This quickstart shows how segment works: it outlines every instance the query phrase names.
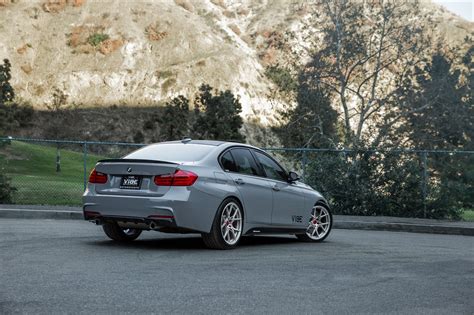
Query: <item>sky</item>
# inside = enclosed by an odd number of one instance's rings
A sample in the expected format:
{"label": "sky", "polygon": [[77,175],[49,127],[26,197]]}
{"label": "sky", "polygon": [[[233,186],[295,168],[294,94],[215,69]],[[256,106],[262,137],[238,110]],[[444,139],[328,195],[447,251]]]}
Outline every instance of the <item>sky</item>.
{"label": "sky", "polygon": [[433,0],[433,2],[440,4],[450,11],[460,16],[469,21],[473,22],[474,20],[474,0]]}

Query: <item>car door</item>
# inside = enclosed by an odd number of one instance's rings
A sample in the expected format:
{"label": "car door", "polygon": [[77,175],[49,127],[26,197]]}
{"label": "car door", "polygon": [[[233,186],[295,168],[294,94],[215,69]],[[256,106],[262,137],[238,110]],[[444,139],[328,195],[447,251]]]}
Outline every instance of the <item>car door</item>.
{"label": "car door", "polygon": [[242,201],[244,208],[245,221],[252,225],[257,226],[267,226],[271,223],[272,203],[273,199],[271,187],[268,182],[264,177],[249,149],[245,148],[234,148],[224,153],[221,157],[221,164],[226,172],[232,179],[236,185],[242,197]]}
{"label": "car door", "polygon": [[257,150],[252,150],[258,162],[263,169],[272,189],[273,200],[272,221],[271,219],[272,225],[280,227],[298,227],[306,225],[303,222],[305,203],[303,192],[293,183],[287,181],[288,177],[287,172],[274,160],[266,154]]}

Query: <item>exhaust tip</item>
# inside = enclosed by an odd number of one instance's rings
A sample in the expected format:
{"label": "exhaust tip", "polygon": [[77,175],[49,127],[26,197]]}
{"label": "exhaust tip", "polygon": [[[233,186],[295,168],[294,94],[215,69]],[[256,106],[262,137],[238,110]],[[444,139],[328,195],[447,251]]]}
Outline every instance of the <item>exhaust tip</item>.
{"label": "exhaust tip", "polygon": [[156,225],[154,222],[151,222],[149,226],[151,230],[152,228],[152,230],[156,229],[157,226]]}

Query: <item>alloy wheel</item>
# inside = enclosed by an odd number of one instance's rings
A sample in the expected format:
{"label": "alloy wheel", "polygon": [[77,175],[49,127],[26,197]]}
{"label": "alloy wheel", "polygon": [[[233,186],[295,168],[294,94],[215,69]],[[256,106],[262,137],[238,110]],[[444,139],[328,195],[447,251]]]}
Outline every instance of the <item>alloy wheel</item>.
{"label": "alloy wheel", "polygon": [[331,217],[328,210],[324,206],[317,205],[312,208],[311,215],[308,226],[306,230],[306,235],[313,240],[319,240],[324,238],[328,233],[330,229],[331,223]]}
{"label": "alloy wheel", "polygon": [[220,223],[221,229],[221,233],[224,240],[228,245],[232,245],[236,244],[239,240],[241,235],[242,229],[242,213],[240,207],[234,202],[229,202],[222,211]]}

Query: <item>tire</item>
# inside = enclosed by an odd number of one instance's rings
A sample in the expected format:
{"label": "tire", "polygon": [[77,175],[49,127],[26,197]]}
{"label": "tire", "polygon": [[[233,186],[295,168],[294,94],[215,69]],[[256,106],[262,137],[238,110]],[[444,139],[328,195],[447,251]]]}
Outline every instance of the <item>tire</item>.
{"label": "tire", "polygon": [[202,233],[202,238],[207,248],[214,249],[231,249],[236,248],[242,236],[243,226],[243,211],[240,202],[234,198],[225,199],[220,206],[214,219],[210,233]]}
{"label": "tire", "polygon": [[333,221],[331,212],[326,205],[319,203],[312,208],[311,212],[311,216],[305,233],[300,234],[296,234],[296,236],[300,241],[309,242],[320,242],[324,241],[330,233],[332,226]]}
{"label": "tire", "polygon": [[132,241],[138,238],[142,232],[142,230],[136,229],[123,229],[115,222],[107,222],[103,224],[103,229],[105,233],[110,239],[121,242],[127,242]]}

